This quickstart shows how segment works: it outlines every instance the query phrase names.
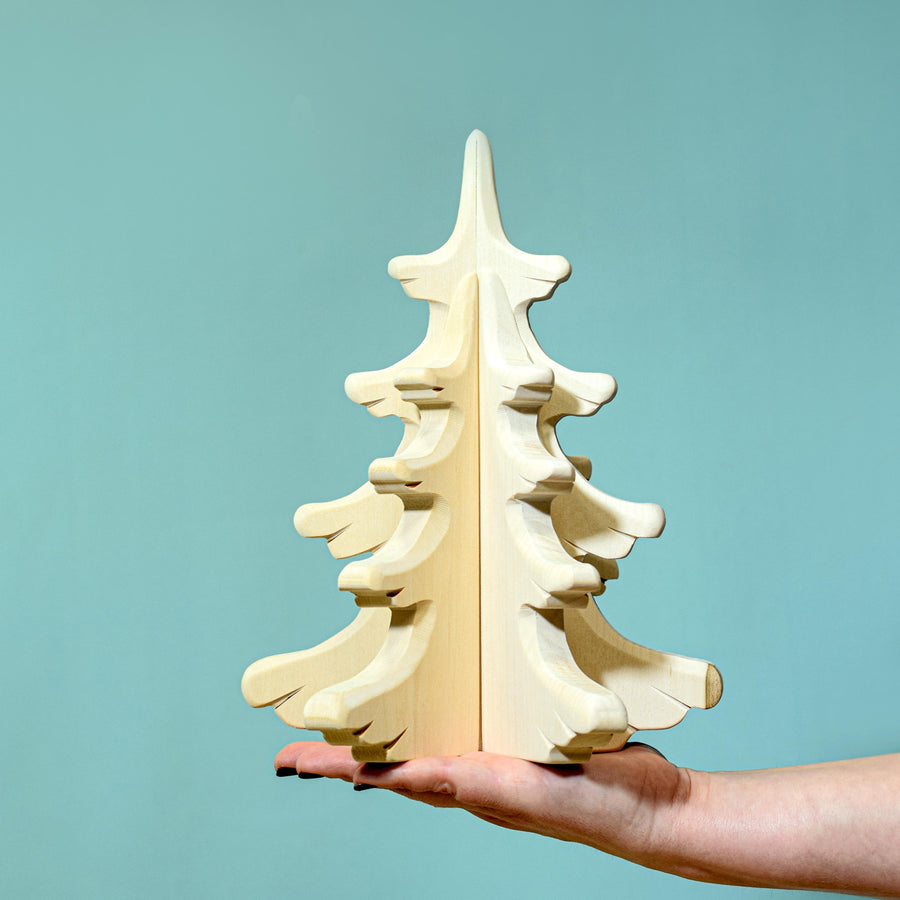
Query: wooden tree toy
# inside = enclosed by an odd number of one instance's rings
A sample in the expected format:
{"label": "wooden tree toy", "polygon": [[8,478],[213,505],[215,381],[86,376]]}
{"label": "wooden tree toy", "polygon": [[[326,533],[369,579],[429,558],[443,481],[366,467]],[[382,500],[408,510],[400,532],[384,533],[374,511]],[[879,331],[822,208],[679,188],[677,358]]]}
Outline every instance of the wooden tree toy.
{"label": "wooden tree toy", "polygon": [[405,424],[404,436],[394,456],[372,462],[367,483],[343,499],[301,506],[294,519],[300,535],[324,537],[336,559],[372,554],[344,566],[337,586],[354,594],[361,611],[348,627],[316,648],[264,658],[247,668],[241,688],[251,706],[271,705],[288,725],[321,731],[329,743],[350,745],[357,760],[389,762],[420,756],[460,754],[480,749],[546,763],[583,762],[594,751],[619,749],[636,730],[668,728],[680,722],[689,707],[710,708],[721,698],[721,677],[711,663],[652,650],[626,640],[608,624],[590,595],[600,595],[637,538],[659,536],[666,520],[659,505],[618,500],[590,485],[591,461],[562,452],[554,429],[562,416],[590,416],[616,394],[612,376],[571,371],[546,357],[529,327],[528,310],[532,302],[549,298],[571,272],[564,257],[527,254],[511,245],[500,222],[489,142],[478,130],[467,141],[458,218],[448,242],[431,254],[393,258],[388,268],[409,296],[429,302],[429,323],[424,340],[409,356],[387,369],[349,376],[345,392],[375,416],[397,415]]}

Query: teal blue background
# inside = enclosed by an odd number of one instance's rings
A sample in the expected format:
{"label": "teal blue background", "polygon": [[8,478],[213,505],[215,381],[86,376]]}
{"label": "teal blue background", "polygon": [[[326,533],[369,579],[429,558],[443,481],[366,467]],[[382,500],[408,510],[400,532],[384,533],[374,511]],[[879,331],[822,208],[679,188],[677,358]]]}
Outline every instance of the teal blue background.
{"label": "teal blue background", "polygon": [[0,290],[2,294],[2,799],[0,893],[9,897],[496,897],[723,897],[773,893],[684,882],[577,846],[499,830],[470,817],[335,783],[275,780],[272,755],[296,734],[270,713],[245,707],[238,688],[243,667],[260,656],[314,645],[352,618],[354,603],[334,586],[340,563],[292,531],[291,514],[301,502],[338,497],[363,481],[369,460],[394,450],[399,423],[371,418],[342,395],[345,374],[394,363],[421,339],[426,311],[384,273],[390,256],[436,249],[453,226],[465,136],[477,126],[492,139],[506,231],[520,248],[569,257],[575,274],[532,318],[545,349],[566,366],[615,374],[621,392],[596,418],[562,425],[564,447],[593,457],[596,484],[622,498],[660,501],[670,521],[660,540],[640,542],[601,602],[613,624],[638,642],[715,660],[726,678],[722,704],[650,739],[680,765],[724,769],[773,766],[898,751],[898,363],[900,259],[900,4],[889,2],[372,3],[3,1],[0,7]]}

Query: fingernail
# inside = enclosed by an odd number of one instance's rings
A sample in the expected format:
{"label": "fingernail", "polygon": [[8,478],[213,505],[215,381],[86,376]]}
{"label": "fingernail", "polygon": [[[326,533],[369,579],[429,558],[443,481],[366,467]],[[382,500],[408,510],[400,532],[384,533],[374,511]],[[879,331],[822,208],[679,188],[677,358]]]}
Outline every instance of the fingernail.
{"label": "fingernail", "polygon": [[306,772],[296,772],[297,776],[301,779],[315,779],[324,777],[323,775],[314,773]]}
{"label": "fingernail", "polygon": [[296,770],[290,767],[278,767],[276,770],[276,777],[282,777],[291,776],[296,774]]}
{"label": "fingernail", "polygon": [[355,791],[361,791],[378,788],[376,785],[366,784],[361,784],[357,783],[359,784],[354,784],[353,789]]}

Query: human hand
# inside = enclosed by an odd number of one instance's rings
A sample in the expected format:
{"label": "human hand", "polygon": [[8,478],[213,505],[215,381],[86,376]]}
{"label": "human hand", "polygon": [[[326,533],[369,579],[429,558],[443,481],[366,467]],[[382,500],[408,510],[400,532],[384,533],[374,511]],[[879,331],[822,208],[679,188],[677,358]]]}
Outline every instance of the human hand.
{"label": "human hand", "polygon": [[302,741],[282,748],[274,761],[279,775],[328,776],[363,786],[380,787],[434,806],[462,808],[495,825],[582,843],[646,866],[697,880],[748,886],[839,891],[900,899],[900,754],[747,772],[701,772],[675,767],[647,745],[631,744],[617,752],[595,754],[585,765],[544,765],[482,752],[456,757],[424,758],[396,764],[366,764],[354,761],[349,748]]}
{"label": "human hand", "polygon": [[364,786],[382,788],[437,807],[462,808],[484,820],[500,826],[582,843],[654,868],[662,868],[678,814],[691,792],[691,773],[668,762],[655,750],[643,744],[630,744],[618,752],[595,754],[585,765],[543,765],[484,752],[475,752],[456,757],[422,758],[395,764],[365,764],[353,760],[350,749],[317,742],[292,742],[279,752],[274,763],[279,774],[317,775],[341,779],[360,789]]}

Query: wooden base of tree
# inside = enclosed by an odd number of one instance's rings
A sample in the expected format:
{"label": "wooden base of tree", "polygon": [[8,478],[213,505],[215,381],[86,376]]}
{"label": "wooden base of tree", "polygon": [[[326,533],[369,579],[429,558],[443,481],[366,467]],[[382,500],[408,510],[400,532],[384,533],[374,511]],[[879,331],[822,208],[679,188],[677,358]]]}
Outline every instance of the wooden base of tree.
{"label": "wooden base of tree", "polygon": [[406,424],[396,455],[372,462],[367,483],[344,499],[301,506],[294,520],[301,535],[324,537],[336,559],[371,554],[344,567],[337,585],[355,595],[360,610],[352,625],[313,649],[264,658],[247,668],[241,688],[251,706],[271,706],[291,726],[321,731],[328,742],[351,745],[357,760],[389,762],[430,755],[456,755],[479,749],[550,763],[582,762],[594,751],[619,749],[634,731],[677,725],[690,707],[710,708],[721,696],[721,677],[710,663],[652,650],[625,640],[607,622],[594,602],[638,537],[659,536],[666,520],[659,505],[618,500],[590,485],[591,461],[562,452],[554,429],[562,416],[590,416],[616,394],[612,376],[571,371],[546,357],[531,331],[527,312],[532,302],[549,298],[571,269],[564,257],[527,254],[510,245],[500,222],[489,142],[478,130],[467,141],[458,219],[449,241],[431,254],[393,258],[388,270],[410,296],[430,303],[429,325],[423,343],[401,362],[380,371],[351,375],[345,384],[348,395],[376,416],[396,415]]}

